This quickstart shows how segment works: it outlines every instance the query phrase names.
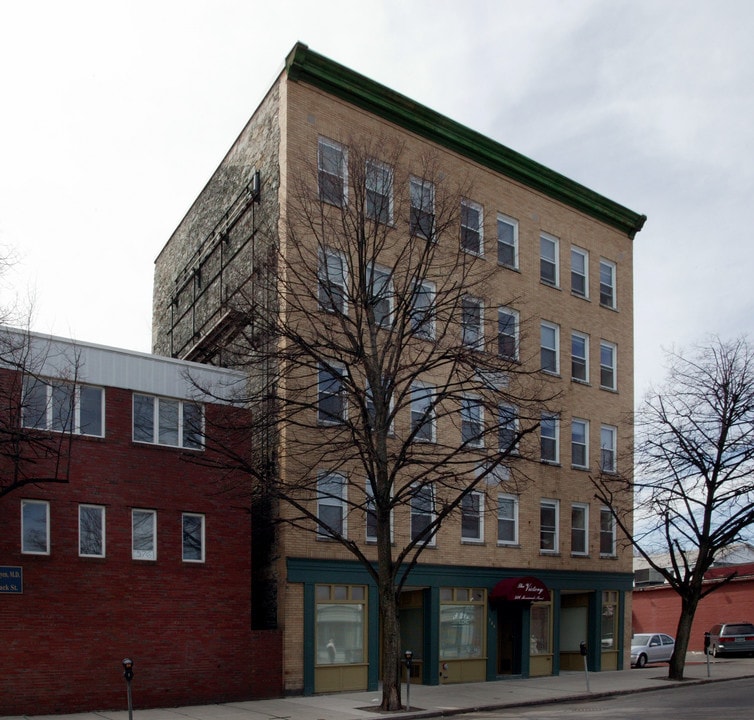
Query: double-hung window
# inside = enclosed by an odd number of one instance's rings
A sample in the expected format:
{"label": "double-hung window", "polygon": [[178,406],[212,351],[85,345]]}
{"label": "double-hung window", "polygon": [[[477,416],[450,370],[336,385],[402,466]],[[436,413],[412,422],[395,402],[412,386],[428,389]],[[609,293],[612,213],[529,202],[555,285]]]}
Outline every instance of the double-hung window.
{"label": "double-hung window", "polygon": [[573,331],[571,335],[571,376],[573,380],[585,383],[589,381],[589,369],[588,365],[589,349],[589,336],[585,334]]}
{"label": "double-hung window", "polygon": [[546,284],[557,287],[559,286],[559,264],[558,260],[559,248],[559,241],[557,238],[544,234],[540,235],[540,281]]}
{"label": "double-hung window", "polygon": [[602,425],[600,436],[600,470],[604,473],[616,473],[617,440],[617,430],[614,426]]}
{"label": "double-hung window", "polygon": [[575,555],[588,555],[588,529],[589,505],[582,503],[574,503],[571,508],[571,553]]}
{"label": "double-hung window", "polygon": [[588,298],[588,252],[579,248],[571,247],[571,292],[578,297]]}
{"label": "double-hung window", "polygon": [[504,307],[498,308],[498,354],[503,358],[514,361],[518,359],[518,350],[519,342],[518,338],[519,330],[519,317],[518,312],[510,308]]}
{"label": "double-hung window", "polygon": [[514,545],[518,544],[518,499],[515,495],[501,494],[498,497],[498,511],[497,515],[498,533],[498,544],[503,545]]}
{"label": "double-hung window", "polygon": [[541,349],[541,370],[555,374],[559,374],[559,326],[555,324],[547,322],[542,322],[540,327]]}
{"label": "double-hung window", "polygon": [[615,344],[603,340],[600,344],[600,387],[611,390],[616,390],[616,367],[617,349]]}
{"label": "double-hung window", "polygon": [[[432,485],[418,485],[413,488],[410,504],[410,509],[411,517],[410,521],[411,529],[411,539],[416,540],[426,531],[434,519],[434,491]],[[434,545],[435,539],[433,534],[427,544]]]}
{"label": "double-hung window", "polygon": [[203,410],[201,406],[191,402],[133,393],[133,441],[192,449],[201,449],[203,434]]}
{"label": "double-hung window", "polygon": [[182,560],[185,562],[191,562],[200,563],[205,561],[205,515],[196,513],[182,513]]}
{"label": "double-hung window", "polygon": [[470,296],[465,296],[462,298],[461,317],[462,341],[464,346],[479,350],[483,349],[484,344],[483,325],[483,304],[481,300]]}
{"label": "double-hung window", "polygon": [[498,448],[501,453],[505,453],[514,454],[518,452],[517,444],[518,424],[518,411],[514,406],[503,404],[498,406]]}
{"label": "double-hung window", "polygon": [[24,427],[102,437],[104,433],[104,389],[99,387],[61,382],[47,381],[32,377],[26,377],[24,385],[22,419]]}
{"label": "double-hung window", "polygon": [[559,501],[552,499],[543,499],[540,503],[540,551],[548,553],[556,553],[559,549]]}
{"label": "double-hung window", "polygon": [[604,506],[600,511],[600,555],[612,557],[616,554],[616,526],[614,517],[611,510]]}
{"label": "double-hung window", "polygon": [[461,438],[463,443],[471,447],[483,447],[483,442],[484,423],[483,414],[483,406],[481,400],[477,397],[468,396],[461,399]]}
{"label": "double-hung window", "polygon": [[391,166],[372,160],[368,160],[366,164],[366,213],[369,218],[385,224],[392,222],[392,208],[393,174]]}
{"label": "double-hung window", "polygon": [[421,237],[427,239],[432,239],[434,234],[435,211],[434,210],[435,192],[433,183],[413,176],[410,180],[410,233],[412,237]]}
{"label": "double-hung window", "polygon": [[616,264],[601,258],[599,267],[600,277],[600,305],[613,309],[616,307]]}
{"label": "double-hung window", "polygon": [[432,385],[417,382],[412,384],[410,392],[411,416],[411,431],[414,435],[414,439],[418,441],[435,442],[435,389]]}
{"label": "double-hung window", "polygon": [[435,321],[434,316],[435,292],[435,284],[429,281],[425,281],[420,283],[416,283],[413,288],[412,305],[410,315],[412,332],[418,337],[425,339],[433,339],[435,335]]}
{"label": "double-hung window", "polygon": [[347,313],[347,267],[345,259],[341,253],[328,249],[319,251],[318,284],[318,298],[320,306],[325,310],[330,312]]}
{"label": "double-hung window", "polygon": [[484,495],[479,492],[470,492],[461,499],[461,536],[463,541],[472,542],[482,542],[484,538],[483,520],[484,516]]}
{"label": "double-hung window", "polygon": [[156,537],[157,531],[156,521],[157,515],[156,511],[144,509],[132,509],[132,558],[135,560],[157,560],[157,541]]}
{"label": "double-hung window", "polygon": [[318,145],[318,173],[319,195],[321,201],[330,204],[340,207],[345,205],[347,198],[347,154],[345,149],[340,143],[324,138],[319,138]]}
{"label": "double-hung window", "polygon": [[373,490],[372,489],[371,482],[367,479],[365,494],[365,534],[367,542],[377,542],[377,517]]}
{"label": "double-hung window", "polygon": [[79,508],[79,555],[83,557],[105,557],[105,507],[98,505],[81,504]]}
{"label": "double-hung window", "polygon": [[559,421],[557,415],[548,414],[544,414],[541,419],[540,428],[541,452],[541,461],[549,463],[559,463]]}
{"label": "double-hung window", "polygon": [[318,422],[322,424],[341,424],[347,419],[347,408],[345,388],[345,370],[340,366],[333,365],[329,368],[320,365],[318,372]]}
{"label": "double-hung window", "polygon": [[346,480],[344,476],[333,472],[321,472],[318,477],[317,485],[318,493],[317,516],[319,521],[317,530],[319,537],[331,538],[337,536],[346,537],[346,506],[345,502],[346,486]]}
{"label": "double-hung window", "polygon": [[571,464],[576,468],[584,469],[588,467],[588,447],[589,425],[588,421],[583,419],[573,418],[571,422]]}
{"label": "double-hung window", "polygon": [[461,204],[461,246],[464,251],[479,255],[483,255],[483,211],[482,206],[469,200],[463,200]]}
{"label": "double-hung window", "polygon": [[21,552],[25,554],[50,555],[50,516],[49,503],[45,501],[29,500],[21,500]]}
{"label": "double-hung window", "polygon": [[518,269],[518,221],[503,215],[498,214],[497,219],[498,263],[506,267],[514,269]]}
{"label": "double-hung window", "polygon": [[370,302],[373,309],[375,321],[378,325],[385,327],[389,327],[392,321],[393,305],[393,284],[390,271],[370,263],[367,279],[369,290]]}

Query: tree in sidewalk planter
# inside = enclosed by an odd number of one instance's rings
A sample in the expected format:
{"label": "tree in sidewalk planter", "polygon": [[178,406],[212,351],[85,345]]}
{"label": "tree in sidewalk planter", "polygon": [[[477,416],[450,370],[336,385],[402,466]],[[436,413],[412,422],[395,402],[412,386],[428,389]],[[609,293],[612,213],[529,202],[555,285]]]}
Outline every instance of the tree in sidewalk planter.
{"label": "tree in sidewalk planter", "polygon": [[[290,179],[284,238],[253,289],[241,286],[234,295],[235,315],[245,318],[245,327],[222,350],[226,363],[249,370],[251,422],[246,428],[204,428],[208,445],[224,453],[225,469],[255,496],[280,502],[280,520],[347,549],[363,566],[377,586],[382,637],[382,710],[401,709],[399,597],[410,573],[448,518],[463,516],[470,523],[484,512],[486,492],[514,491],[526,480],[525,461],[530,449],[539,461],[539,443],[532,438],[546,405],[557,395],[539,371],[539,356],[531,363],[519,356],[518,339],[527,325],[515,314],[497,314],[499,290],[492,285],[495,264],[484,260],[479,252],[481,215],[468,198],[470,188],[453,187],[432,158],[408,158],[403,148],[379,139],[320,148],[319,163],[302,163],[303,173]],[[248,458],[231,454],[226,433],[247,432],[254,451]]]}
{"label": "tree in sidewalk planter", "polygon": [[[635,418],[636,446],[633,478],[605,474],[593,479],[599,500],[611,509],[616,522],[630,542],[654,570],[661,574],[681,599],[681,611],[677,625],[675,650],[669,666],[669,679],[682,680],[692,624],[699,601],[735,578],[735,571],[717,582],[705,581],[705,575],[721,551],[745,537],[754,521],[754,355],[745,337],[729,341],[713,338],[687,352],[668,352],[668,373],[664,386],[647,394]],[[621,510],[634,493],[636,522],[632,528],[629,516]]]}

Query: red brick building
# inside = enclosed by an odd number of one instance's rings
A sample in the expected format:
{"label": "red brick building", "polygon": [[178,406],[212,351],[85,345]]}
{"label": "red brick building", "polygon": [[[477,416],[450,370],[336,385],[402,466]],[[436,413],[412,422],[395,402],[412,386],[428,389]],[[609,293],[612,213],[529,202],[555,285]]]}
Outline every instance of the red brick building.
{"label": "red brick building", "polygon": [[[126,688],[120,661],[127,656],[134,660],[133,700],[135,708],[229,701],[282,694],[280,644],[277,631],[252,631],[250,514],[242,502],[217,491],[216,478],[205,468],[186,460],[186,456],[205,452],[193,421],[210,422],[227,408],[197,397],[197,385],[227,387],[244,379],[229,371],[165,358],[32,336],[33,351],[41,354],[34,377],[25,379],[23,425],[51,434],[60,430],[61,406],[72,399],[69,429],[72,434],[68,483],[27,485],[0,499],[0,623],[2,630],[3,670],[0,674],[0,715],[42,714],[126,707]],[[69,361],[76,356],[76,383],[60,379],[71,377]],[[7,383],[10,370],[0,370]]]}
{"label": "red brick building", "polygon": [[[689,646],[690,652],[703,652],[704,634],[715,624],[727,622],[754,622],[754,563],[746,563],[738,565],[713,568],[704,576],[708,582],[717,582],[736,571],[736,576],[730,583],[709,595],[700,602],[694,619]],[[635,588],[633,595],[633,632],[662,632],[675,636],[680,610],[680,598],[668,585],[651,586]]]}

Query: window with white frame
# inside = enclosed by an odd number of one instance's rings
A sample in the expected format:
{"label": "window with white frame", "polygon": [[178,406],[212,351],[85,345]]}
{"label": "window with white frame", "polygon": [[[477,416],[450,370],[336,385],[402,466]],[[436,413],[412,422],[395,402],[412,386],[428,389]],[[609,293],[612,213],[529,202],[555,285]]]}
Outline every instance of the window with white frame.
{"label": "window with white frame", "polygon": [[588,555],[588,524],[589,508],[588,504],[582,503],[574,503],[571,508],[571,553],[575,555]]}
{"label": "window with white frame", "polygon": [[461,499],[461,536],[463,541],[472,542],[482,542],[484,538],[483,522],[484,514],[484,495],[479,492],[470,492]]}
{"label": "window with white frame", "polygon": [[366,164],[366,215],[372,219],[385,224],[392,222],[393,171],[389,165],[372,160],[368,160]]}
{"label": "window with white frame", "polygon": [[149,443],[189,449],[201,449],[203,445],[203,408],[196,403],[142,394],[133,393],[133,441],[138,442]]}
{"label": "window with white frame", "polygon": [[498,511],[497,515],[498,533],[497,543],[501,545],[514,545],[518,544],[518,497],[513,495],[505,494],[500,494],[498,497]]}
{"label": "window with white frame", "polygon": [[390,271],[377,265],[371,264],[368,270],[368,283],[370,302],[374,312],[375,322],[379,325],[386,327],[390,326],[392,321],[393,305],[393,284]]}
{"label": "window with white frame", "polygon": [[571,422],[571,464],[575,467],[583,469],[588,468],[588,448],[589,422],[583,419],[573,418]]}
{"label": "window with white frame", "polygon": [[600,344],[600,387],[611,390],[615,390],[617,386],[616,383],[616,366],[617,352],[616,345],[612,343],[603,340]]}
{"label": "window with white frame", "polygon": [[559,326],[548,322],[541,322],[540,332],[541,342],[541,369],[546,372],[557,374],[559,373]]}
{"label": "window with white frame", "polygon": [[540,550],[543,552],[554,553],[559,551],[559,501],[552,499],[542,499],[540,503]]}
{"label": "window with white frame", "polygon": [[603,473],[616,473],[617,438],[617,428],[602,424],[600,436],[600,468]]}
{"label": "window with white frame", "polygon": [[132,558],[135,560],[156,560],[157,554],[156,536],[157,532],[156,521],[157,514],[155,510],[139,509],[132,509]]}
{"label": "window with white frame", "polygon": [[516,407],[506,404],[502,404],[498,406],[498,448],[501,453],[507,452],[513,454],[518,452],[517,436],[519,429],[518,411]]}
{"label": "window with white frame", "polygon": [[49,503],[45,501],[31,500],[21,500],[21,552],[25,554],[50,555],[50,518]]}
{"label": "window with white frame", "polygon": [[600,511],[600,555],[613,557],[616,553],[616,526],[614,516],[609,508],[603,507]]}
{"label": "window with white frame", "polygon": [[519,336],[519,316],[517,311],[507,307],[500,307],[498,310],[498,354],[502,357],[513,361],[518,360]]}
{"label": "window with white frame", "polygon": [[482,206],[469,200],[463,200],[461,203],[461,246],[464,251],[479,255],[483,255],[483,211]]}
{"label": "window with white frame", "polygon": [[571,292],[578,297],[588,298],[588,252],[579,248],[571,247]]}
{"label": "window with white frame", "polygon": [[182,560],[185,562],[196,562],[200,563],[205,561],[205,515],[196,513],[182,513]]}
{"label": "window with white frame", "polygon": [[[413,490],[410,503],[411,521],[411,539],[416,540],[422,535],[434,520],[434,491],[432,485],[417,485]],[[427,544],[434,545],[435,541],[434,534]]]}
{"label": "window with white frame", "polygon": [[412,384],[410,392],[411,414],[411,431],[414,435],[414,439],[418,441],[435,442],[435,412],[434,401],[435,389],[433,385],[417,382]]}
{"label": "window with white frame", "polygon": [[418,337],[425,339],[433,339],[435,336],[435,320],[434,316],[435,294],[435,284],[429,281],[414,284],[412,299],[412,305],[410,315],[412,332]]}
{"label": "window with white frame", "polygon": [[507,267],[514,269],[518,269],[518,222],[510,217],[498,214],[497,219],[498,259],[498,263]]}
{"label": "window with white frame", "polygon": [[105,507],[100,505],[80,504],[79,509],[79,555],[83,557],[105,557]]}
{"label": "window with white frame", "polygon": [[577,381],[587,383],[589,379],[589,369],[588,364],[589,354],[589,335],[574,331],[571,335],[571,375],[572,379]]}
{"label": "window with white frame", "polygon": [[462,442],[472,447],[481,447],[483,444],[483,435],[484,429],[483,406],[480,398],[472,396],[468,396],[461,399],[461,436]]}
{"label": "window with white frame", "polygon": [[559,248],[559,239],[545,234],[540,234],[540,279],[542,282],[556,287],[559,286],[559,264],[558,260]]}
{"label": "window with white frame", "polygon": [[104,388],[49,380],[47,381],[31,376],[25,378],[22,411],[22,420],[24,427],[102,437],[104,433]]}
{"label": "window with white frame", "polygon": [[342,254],[336,251],[328,249],[320,249],[319,254],[318,281],[318,299],[321,308],[329,312],[347,313],[347,268],[346,261]]}
{"label": "window with white frame", "polygon": [[599,267],[600,273],[600,305],[614,309],[616,306],[616,264],[601,258]]}
{"label": "window with white frame", "polygon": [[321,201],[340,207],[345,205],[347,198],[347,154],[345,149],[340,143],[324,138],[318,138],[318,172],[319,196]]}
{"label": "window with white frame", "polygon": [[318,403],[317,408],[318,416],[318,422],[322,424],[341,424],[347,419],[347,408],[344,377],[345,371],[341,366],[326,367],[320,366],[318,373]]}
{"label": "window with white frame", "polygon": [[345,502],[346,484],[346,479],[338,473],[330,472],[321,472],[318,476],[317,488],[318,494],[317,516],[319,521],[317,531],[319,537],[330,538],[337,536],[346,537],[346,506]]}
{"label": "window with white frame", "polygon": [[434,212],[435,192],[434,183],[413,176],[410,180],[410,235],[429,239],[433,238],[434,232],[435,210]]}
{"label": "window with white frame", "polygon": [[483,305],[482,301],[471,296],[464,296],[462,299],[461,315],[462,337],[463,345],[475,349],[482,350],[484,345],[483,322]]}
{"label": "window with white frame", "polygon": [[375,505],[374,494],[372,488],[371,483],[368,479],[366,482],[365,519],[365,534],[367,542],[377,542],[377,518]]}
{"label": "window with white frame", "polygon": [[559,423],[557,415],[547,414],[543,414],[541,419],[540,428],[541,450],[541,461],[551,463],[559,463]]}

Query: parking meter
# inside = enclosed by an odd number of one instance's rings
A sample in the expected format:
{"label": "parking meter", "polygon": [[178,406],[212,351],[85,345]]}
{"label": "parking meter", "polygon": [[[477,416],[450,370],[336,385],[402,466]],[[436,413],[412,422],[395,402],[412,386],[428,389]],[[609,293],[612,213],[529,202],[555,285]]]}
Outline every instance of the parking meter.
{"label": "parking meter", "polygon": [[710,633],[705,631],[704,636],[704,646],[705,654],[708,654],[710,645]]}
{"label": "parking meter", "polygon": [[584,669],[586,682],[586,686],[587,692],[590,692],[590,687],[588,667],[587,656],[587,646],[585,641],[581,641],[579,647],[580,654],[583,658]]}
{"label": "parking meter", "polygon": [[405,650],[404,653],[404,660],[407,670],[407,679],[406,690],[407,694],[406,709],[410,711],[410,695],[411,673],[413,653],[411,650]]}
{"label": "parking meter", "polygon": [[587,647],[585,642],[581,640],[580,645],[580,652],[581,656],[587,656]]}
{"label": "parking meter", "polygon": [[413,652],[410,650],[406,650],[404,653],[404,657],[406,666],[409,671],[410,671],[412,663]]}
{"label": "parking meter", "polygon": [[133,706],[131,692],[131,681],[133,678],[133,661],[129,658],[124,658],[122,661],[123,671],[124,669],[123,675],[127,684],[127,696],[129,720],[132,720]]}

